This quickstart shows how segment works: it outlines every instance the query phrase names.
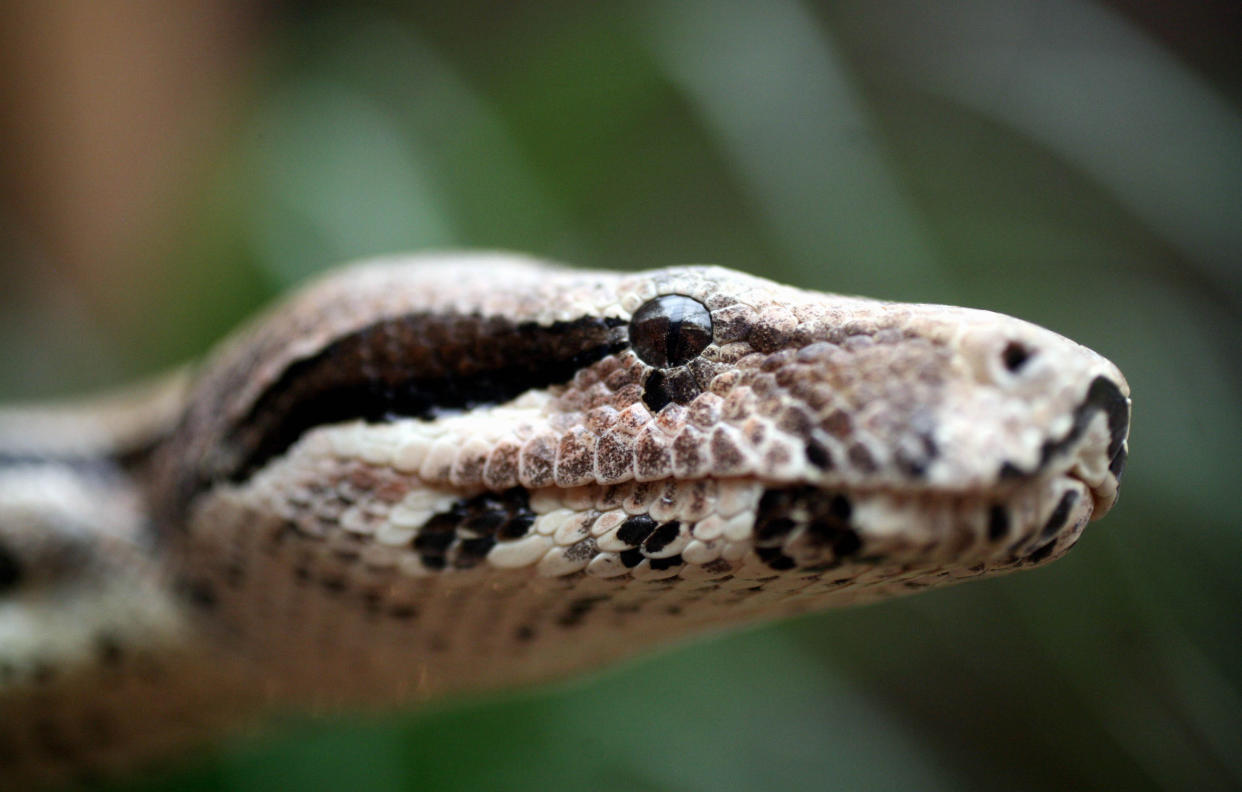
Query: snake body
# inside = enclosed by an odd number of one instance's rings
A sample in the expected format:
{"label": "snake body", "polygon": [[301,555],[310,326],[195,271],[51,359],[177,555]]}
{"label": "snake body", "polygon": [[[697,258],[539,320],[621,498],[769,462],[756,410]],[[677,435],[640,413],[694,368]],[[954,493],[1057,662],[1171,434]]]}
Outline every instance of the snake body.
{"label": "snake body", "polygon": [[1017,319],[967,308],[889,303],[802,291],[716,267],[681,267],[631,274],[572,270],[505,254],[457,254],[368,262],[325,276],[235,335],[193,373],[104,401],[0,410],[0,778],[27,783],[91,777],[145,764],[278,711],[382,706],[561,677],[706,629],[868,601],[1040,565],[1061,556],[1114,502],[1127,451],[1129,388],[1115,365],[1072,341]]}

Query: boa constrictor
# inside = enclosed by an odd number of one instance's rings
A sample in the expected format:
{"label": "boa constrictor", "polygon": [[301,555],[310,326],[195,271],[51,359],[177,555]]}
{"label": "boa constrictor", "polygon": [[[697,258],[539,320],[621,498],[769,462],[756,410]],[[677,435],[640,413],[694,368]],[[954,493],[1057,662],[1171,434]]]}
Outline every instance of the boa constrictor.
{"label": "boa constrictor", "polygon": [[572,270],[505,254],[458,254],[367,262],[324,277],[225,342],[200,369],[143,390],[78,404],[15,407],[0,411],[0,778],[24,783],[92,777],[150,762],[277,710],[376,706],[554,678],[710,628],[859,603],[1044,564],[1062,555],[1114,502],[1127,453],[1130,391],[1119,369],[1099,355],[1047,330],[996,313],[952,307],[890,303],[797,290],[716,267],[680,267],[629,274]]}

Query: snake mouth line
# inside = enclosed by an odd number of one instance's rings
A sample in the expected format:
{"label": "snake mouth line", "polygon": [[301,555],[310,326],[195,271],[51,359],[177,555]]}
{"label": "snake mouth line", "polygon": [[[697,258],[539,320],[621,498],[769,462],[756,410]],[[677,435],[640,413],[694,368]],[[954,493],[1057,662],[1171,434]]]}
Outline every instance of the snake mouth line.
{"label": "snake mouth line", "polygon": [[1110,418],[1108,424],[1110,430],[1107,436],[1102,430],[1103,421],[1094,421],[1097,426],[1084,430],[1085,439],[1079,446],[1076,452],[1061,464],[1030,477],[1034,479],[1044,478],[1072,482],[1082,487],[1093,503],[1091,520],[1102,518],[1115,504],[1119,496],[1120,481],[1128,452],[1126,439],[1122,436],[1120,442],[1105,440],[1106,436],[1117,437],[1114,420]]}
{"label": "snake mouth line", "polygon": [[1128,437],[1132,402],[1119,384],[1108,376],[1097,375],[1092,380],[1083,399],[1073,411],[1070,427],[1063,435],[1046,439],[1040,449],[1038,462],[1033,469],[1025,470],[1020,466],[1008,461],[1002,464],[997,477],[1001,482],[1063,476],[1082,482],[1094,500],[1093,520],[1104,516],[1116,502],[1121,479],[1128,456]]}

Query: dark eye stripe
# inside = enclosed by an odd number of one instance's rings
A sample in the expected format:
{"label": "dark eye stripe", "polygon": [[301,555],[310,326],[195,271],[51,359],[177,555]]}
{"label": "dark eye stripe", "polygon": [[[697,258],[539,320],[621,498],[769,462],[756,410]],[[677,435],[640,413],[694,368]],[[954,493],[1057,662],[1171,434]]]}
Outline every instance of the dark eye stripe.
{"label": "dark eye stripe", "polygon": [[[222,428],[217,436],[229,439],[228,445],[192,474],[182,490],[183,503],[218,479],[239,481],[285,451],[308,430],[316,426],[355,419],[382,421],[402,417],[429,419],[443,412],[505,402],[527,391],[569,381],[579,369],[627,346],[623,319],[590,317],[547,325],[511,322],[502,318],[436,314],[412,314],[379,322],[342,336],[316,354],[292,363],[262,392],[244,418]],[[216,404],[199,404],[193,407],[199,418],[209,421]]]}

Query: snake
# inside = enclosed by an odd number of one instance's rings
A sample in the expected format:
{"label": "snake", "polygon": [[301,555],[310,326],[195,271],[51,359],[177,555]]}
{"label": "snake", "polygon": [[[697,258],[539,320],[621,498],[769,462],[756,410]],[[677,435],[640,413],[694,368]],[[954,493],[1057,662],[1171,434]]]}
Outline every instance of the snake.
{"label": "snake", "polygon": [[1116,365],[1082,345],[1028,322],[980,309],[880,301],[800,290],[717,266],[683,266],[627,273],[575,269],[506,252],[461,252],[375,258],[325,274],[234,333],[199,364],[150,383],[92,398],[4,407],[0,412],[0,780],[10,789],[123,777],[288,712],[365,711],[564,678],[693,635],[1038,567],[1062,556],[1114,504],[1128,453],[1130,389]]}

